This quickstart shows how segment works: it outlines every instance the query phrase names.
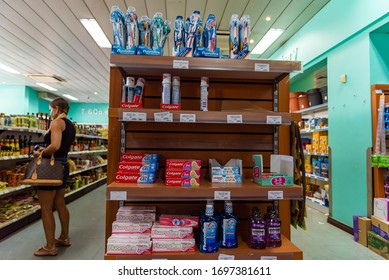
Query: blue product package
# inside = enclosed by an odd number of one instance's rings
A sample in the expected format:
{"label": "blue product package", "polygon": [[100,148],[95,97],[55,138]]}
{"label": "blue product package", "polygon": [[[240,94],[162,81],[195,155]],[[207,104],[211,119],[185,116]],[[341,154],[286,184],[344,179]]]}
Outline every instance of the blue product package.
{"label": "blue product package", "polygon": [[127,11],[125,16],[126,30],[126,36],[127,34],[126,41],[126,49],[131,50],[133,50],[135,54],[136,53],[136,49],[139,44],[139,37],[138,18],[135,8],[130,6]]}
{"label": "blue product package", "polygon": [[150,48],[151,46],[151,34],[150,36],[151,20],[146,16],[142,16],[138,23],[139,33],[139,46],[142,46]]}
{"label": "blue product package", "polygon": [[125,33],[126,35],[125,19],[123,13],[120,9],[120,8],[116,6],[112,6],[110,13],[110,20],[113,26],[113,38],[112,53],[116,53],[117,48],[121,48],[125,49],[126,45],[126,38]]}
{"label": "blue product package", "polygon": [[177,16],[175,21],[174,24],[174,39],[173,54],[174,56],[178,53],[182,51],[184,48],[184,40],[185,36],[184,25],[183,17],[181,16]]}
{"label": "blue product package", "polygon": [[250,26],[250,20],[248,15],[243,15],[239,22],[239,51],[241,52],[245,50],[247,51],[249,50],[249,46]]}
{"label": "blue product package", "polygon": [[230,58],[236,58],[239,52],[239,19],[237,14],[233,14],[231,17],[230,21],[229,32],[229,42]]}
{"label": "blue product package", "polygon": [[217,25],[216,22],[216,18],[214,14],[209,14],[205,24],[205,27],[203,31],[203,45],[207,50],[211,52],[215,52],[217,47],[217,42],[216,29]]}

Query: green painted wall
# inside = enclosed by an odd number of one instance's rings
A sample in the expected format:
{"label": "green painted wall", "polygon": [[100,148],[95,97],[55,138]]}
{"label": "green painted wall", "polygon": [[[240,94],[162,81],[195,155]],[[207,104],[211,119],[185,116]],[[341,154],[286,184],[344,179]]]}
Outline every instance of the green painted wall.
{"label": "green painted wall", "polygon": [[4,85],[0,86],[0,112],[7,114],[5,115],[14,114],[25,114],[28,107],[28,104],[26,104],[25,95],[25,87],[23,86],[7,86]]}
{"label": "green painted wall", "polygon": [[[303,74],[292,76],[291,81],[291,89],[301,85],[303,80],[310,76],[310,68],[327,58],[329,121],[329,143],[332,153],[331,169],[332,209],[331,218],[351,227],[353,215],[368,215],[368,195],[366,155],[366,151],[372,146],[370,85],[374,83],[388,83],[388,42],[387,35],[377,34],[370,34],[380,27],[378,32],[382,34],[382,27],[387,25],[389,21],[389,0],[355,0],[351,1],[337,0],[331,0],[325,7],[278,51],[271,59],[280,59],[284,53],[288,53],[292,50],[298,48],[298,60],[302,61],[305,70]],[[347,74],[347,83],[342,84],[339,77],[343,74]]]}

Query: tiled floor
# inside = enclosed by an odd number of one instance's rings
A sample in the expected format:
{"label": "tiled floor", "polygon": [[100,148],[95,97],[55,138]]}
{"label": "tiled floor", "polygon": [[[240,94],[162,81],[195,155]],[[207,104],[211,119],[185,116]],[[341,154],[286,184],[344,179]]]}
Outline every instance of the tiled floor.
{"label": "tiled floor", "polygon": [[[105,212],[105,186],[102,186],[97,189],[76,200],[69,204],[69,208],[71,216],[71,229],[72,247],[60,247],[59,254],[55,257],[46,257],[46,259],[75,260],[102,260],[104,256]],[[307,230],[305,231],[300,228],[291,230],[292,242],[304,252],[304,259],[311,260],[355,260],[359,259],[368,260],[380,260],[384,259],[367,248],[354,241],[351,235],[327,223],[325,215],[311,208],[307,208]],[[40,219],[17,232],[7,237],[0,241],[0,259],[7,260],[34,260],[39,259],[32,254],[34,250],[45,243],[41,221]]]}

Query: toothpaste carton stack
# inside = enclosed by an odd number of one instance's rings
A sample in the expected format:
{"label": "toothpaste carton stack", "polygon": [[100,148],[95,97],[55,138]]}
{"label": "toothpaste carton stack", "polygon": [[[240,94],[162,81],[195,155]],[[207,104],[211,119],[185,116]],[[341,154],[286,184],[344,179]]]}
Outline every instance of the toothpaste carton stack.
{"label": "toothpaste carton stack", "polygon": [[156,207],[148,206],[123,206],[119,208],[116,217],[116,221],[113,222],[112,227],[112,235],[108,238],[107,245],[107,254],[150,254],[152,245],[151,238],[151,231],[156,215]]}
{"label": "toothpaste carton stack", "polygon": [[158,176],[159,158],[158,154],[129,153],[123,153],[121,160],[118,164],[118,171],[116,172],[114,181],[118,183],[142,183],[146,184],[155,183]]}
{"label": "toothpaste carton stack", "polygon": [[154,223],[154,224],[151,230],[151,236],[153,244],[152,247],[152,252],[193,252],[195,249],[195,242],[193,230],[194,227],[198,227],[198,217],[190,216],[164,215],[161,215],[159,219],[159,223]]}
{"label": "toothpaste carton stack", "polygon": [[188,187],[200,186],[200,178],[201,160],[189,159],[166,159],[165,180],[165,186]]}

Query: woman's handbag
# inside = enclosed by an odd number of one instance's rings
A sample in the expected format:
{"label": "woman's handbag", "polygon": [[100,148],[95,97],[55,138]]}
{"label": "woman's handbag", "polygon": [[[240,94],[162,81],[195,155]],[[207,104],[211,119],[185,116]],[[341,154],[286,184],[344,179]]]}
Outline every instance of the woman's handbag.
{"label": "woman's handbag", "polygon": [[28,163],[24,176],[22,183],[27,185],[42,186],[59,186],[63,184],[64,168],[63,164],[59,161],[55,161],[53,154],[50,158],[43,158],[42,155],[43,152],[41,152],[38,157],[33,159],[32,161]]}

